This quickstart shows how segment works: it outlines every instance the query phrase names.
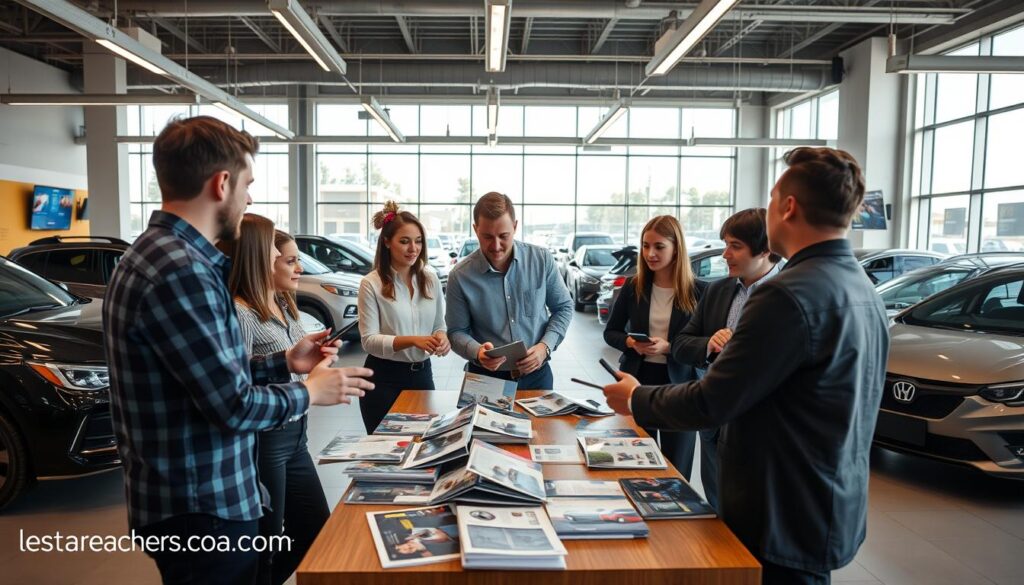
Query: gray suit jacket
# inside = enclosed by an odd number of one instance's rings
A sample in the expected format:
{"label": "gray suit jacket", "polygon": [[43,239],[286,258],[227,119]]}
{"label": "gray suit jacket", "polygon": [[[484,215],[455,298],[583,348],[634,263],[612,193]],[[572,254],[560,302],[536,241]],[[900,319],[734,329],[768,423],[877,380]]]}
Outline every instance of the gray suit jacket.
{"label": "gray suit jacket", "polygon": [[870,447],[881,398],[889,344],[885,306],[853,256],[848,240],[832,240],[807,247],[793,256],[782,271],[751,294],[732,339],[702,380],[675,386],[637,388],[632,398],[633,413],[639,425],[673,429],[703,429],[726,424],[719,439],[721,515],[726,523],[757,557],[779,565],[814,571],[828,571],[849,563],[865,537]]}
{"label": "gray suit jacket", "polygon": [[704,369],[708,367],[707,346],[712,335],[719,330],[725,328],[732,303],[735,297],[738,285],[736,278],[727,277],[710,283],[690,319],[672,341],[671,354],[675,361]]}

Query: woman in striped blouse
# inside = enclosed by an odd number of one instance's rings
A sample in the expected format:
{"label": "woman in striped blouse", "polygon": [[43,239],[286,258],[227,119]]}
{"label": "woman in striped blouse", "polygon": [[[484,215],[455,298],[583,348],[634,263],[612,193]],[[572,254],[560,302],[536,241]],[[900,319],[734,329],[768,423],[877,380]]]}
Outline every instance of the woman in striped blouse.
{"label": "woman in striped blouse", "polygon": [[[221,247],[232,259],[229,288],[234,297],[242,337],[250,356],[270,354],[287,349],[304,337],[294,296],[301,270],[296,243],[290,235],[275,229],[272,221],[259,215],[246,214],[241,223],[239,238]],[[261,518],[261,533],[265,535],[284,535],[292,539],[291,549],[268,554],[261,563],[259,583],[283,584],[296,568],[331,513],[307,446],[307,415],[276,429],[261,432],[258,439],[257,460],[260,481],[269,491],[271,510]],[[292,374],[295,380],[306,378]]]}

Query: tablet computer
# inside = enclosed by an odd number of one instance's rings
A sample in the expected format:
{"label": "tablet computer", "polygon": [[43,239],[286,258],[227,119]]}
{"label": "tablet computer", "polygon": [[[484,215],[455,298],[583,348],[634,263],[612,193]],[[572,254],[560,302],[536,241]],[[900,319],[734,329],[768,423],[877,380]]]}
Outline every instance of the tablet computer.
{"label": "tablet computer", "polygon": [[485,355],[490,358],[504,357],[507,358],[507,362],[515,362],[525,357],[527,353],[527,349],[523,341],[517,341],[512,343],[491,349],[485,352]]}

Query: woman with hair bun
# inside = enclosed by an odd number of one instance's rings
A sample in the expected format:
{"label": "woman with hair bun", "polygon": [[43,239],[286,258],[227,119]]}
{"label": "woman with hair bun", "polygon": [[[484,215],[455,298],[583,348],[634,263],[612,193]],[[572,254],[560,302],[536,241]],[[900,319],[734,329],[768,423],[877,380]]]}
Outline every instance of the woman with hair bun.
{"label": "woman with hair bun", "polygon": [[426,231],[414,214],[401,210],[395,202],[389,201],[373,217],[374,227],[380,231],[375,254],[374,270],[362,279],[358,298],[359,324],[362,346],[367,353],[366,365],[374,371],[375,390],[360,399],[360,409],[367,433],[372,433],[390,409],[401,391],[407,389],[434,390],[430,356],[446,356],[451,348],[447,336],[444,315],[444,300],[439,279],[435,271],[427,267]]}

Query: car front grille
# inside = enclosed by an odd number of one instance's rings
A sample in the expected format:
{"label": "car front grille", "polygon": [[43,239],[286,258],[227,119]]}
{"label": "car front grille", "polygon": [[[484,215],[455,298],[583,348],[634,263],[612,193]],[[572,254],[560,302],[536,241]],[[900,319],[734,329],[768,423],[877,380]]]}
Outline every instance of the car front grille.
{"label": "car front grille", "polygon": [[925,443],[923,446],[911,444],[888,438],[875,440],[882,444],[900,450],[912,452],[950,460],[965,462],[989,461],[990,459],[979,447],[969,440],[961,438],[928,434],[925,439]]}
{"label": "car front grille", "polygon": [[[976,394],[979,387],[967,385],[955,385],[927,380],[893,376],[887,376],[880,408],[887,410],[913,416],[934,419],[942,419],[950,414],[963,403],[966,396]],[[912,402],[908,404],[896,400],[893,391],[893,384],[898,381],[905,381],[913,383],[916,388],[915,396]]]}
{"label": "car front grille", "polygon": [[89,457],[99,454],[112,454],[117,443],[113,428],[111,415],[108,410],[94,412],[89,415],[80,428],[73,449],[76,454],[83,457]]}

